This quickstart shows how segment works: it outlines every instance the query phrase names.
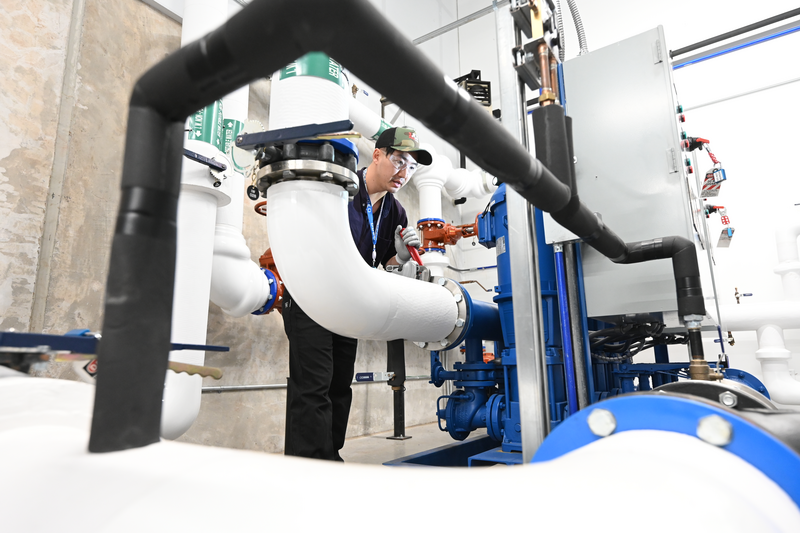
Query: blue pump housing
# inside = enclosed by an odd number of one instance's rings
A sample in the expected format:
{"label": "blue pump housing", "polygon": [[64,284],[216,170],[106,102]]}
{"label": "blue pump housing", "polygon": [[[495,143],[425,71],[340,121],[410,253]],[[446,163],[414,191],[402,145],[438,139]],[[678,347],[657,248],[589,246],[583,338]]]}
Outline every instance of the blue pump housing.
{"label": "blue pump housing", "polygon": [[[508,222],[505,185],[501,185],[494,194],[486,211],[478,217],[478,242],[487,248],[496,248],[498,285],[494,287],[495,293],[493,300],[497,305],[502,332],[501,340],[495,342],[495,359],[484,363],[482,339],[488,338],[477,332],[468,332],[465,336],[465,362],[455,363],[452,371],[445,370],[436,351],[431,354],[432,382],[439,387],[446,380],[452,380],[457,389],[453,394],[439,398],[438,414],[440,426],[456,440],[463,440],[475,429],[486,427],[488,434],[500,444],[503,452],[518,452],[522,450],[519,402],[519,383],[517,377],[516,352],[510,260],[508,250]],[[540,276],[550,404],[551,425],[555,426],[565,417],[567,404],[564,381],[560,326],[557,309],[556,273],[552,246],[545,244],[542,213],[536,209],[536,221]],[[446,407],[441,406],[442,400],[447,400]]]}

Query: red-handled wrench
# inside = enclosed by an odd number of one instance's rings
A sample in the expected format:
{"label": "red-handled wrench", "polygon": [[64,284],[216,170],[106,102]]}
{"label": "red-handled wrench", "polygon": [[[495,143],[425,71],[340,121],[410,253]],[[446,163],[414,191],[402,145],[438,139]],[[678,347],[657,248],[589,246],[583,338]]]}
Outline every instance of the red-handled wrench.
{"label": "red-handled wrench", "polygon": [[[418,265],[422,266],[423,264],[421,258],[418,251],[415,247],[408,245],[407,246],[408,251],[411,255],[411,257]],[[400,236],[403,237],[403,234],[405,230],[404,228],[400,233]]]}

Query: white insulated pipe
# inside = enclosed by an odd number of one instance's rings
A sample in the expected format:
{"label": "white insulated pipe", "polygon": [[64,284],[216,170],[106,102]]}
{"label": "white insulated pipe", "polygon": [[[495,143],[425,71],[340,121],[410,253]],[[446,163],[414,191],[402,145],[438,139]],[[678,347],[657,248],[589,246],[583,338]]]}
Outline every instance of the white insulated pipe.
{"label": "white insulated pipe", "polygon": [[453,331],[457,318],[457,305],[453,295],[443,287],[370,268],[359,254],[351,235],[347,211],[348,195],[339,185],[309,181],[288,181],[268,188],[267,220],[271,245],[276,263],[288,291],[310,317],[327,329],[344,336],[368,340],[405,339],[418,342],[439,342]]}
{"label": "white insulated pipe", "polygon": [[[775,234],[778,258],[778,264],[773,272],[781,276],[784,293],[786,299],[795,301],[800,300],[800,255],[798,251],[798,236],[800,236],[800,224],[796,220],[796,216],[793,220],[786,216],[784,223],[778,229]],[[798,322],[798,327],[800,327],[800,322]]]}
{"label": "white insulated pipe", "polygon": [[[217,207],[221,204],[230,203],[228,180],[224,180],[219,188],[213,188],[213,180],[207,166],[184,158],[182,169],[181,188],[178,204],[178,225],[175,280],[171,337],[172,343],[195,344],[205,345],[208,317],[208,304],[214,243],[214,229]],[[201,376],[167,371],[163,399],[161,426],[161,433],[164,438],[173,439],[179,437],[191,426],[199,412],[202,382]],[[205,352],[193,350],[170,351],[170,361],[203,366]],[[204,142],[188,140],[184,143],[186,148],[208,157],[214,157],[218,160],[225,159],[217,149]]]}
{"label": "white insulated pipe", "polygon": [[[182,169],[181,188],[178,205],[178,226],[175,283],[171,339],[172,343],[206,344],[208,309],[217,207],[231,204],[231,181],[225,178],[217,189],[208,167],[184,158]],[[202,383],[201,376],[167,371],[162,405],[161,436],[168,439],[178,438],[191,426],[199,413]],[[194,41],[218,27],[228,19],[228,0],[185,0],[181,41],[182,46]],[[188,149],[224,163],[231,169],[231,163],[219,149],[204,142],[186,139],[184,146]],[[193,350],[170,351],[170,361],[199,365],[204,365],[205,352]],[[242,199],[240,193],[233,198]]]}
{"label": "white insulated pipe", "polygon": [[[228,177],[231,194],[233,199],[230,204],[217,208],[210,299],[227,314],[236,317],[245,316],[262,307],[270,296],[270,285],[260,266],[251,259],[251,253],[242,234],[245,179],[242,174],[235,172]],[[249,87],[245,86],[223,98],[223,107],[225,120],[235,120],[243,123],[247,120],[249,92]]]}
{"label": "white insulated pipe", "polygon": [[789,367],[791,353],[785,346],[783,329],[800,329],[800,259],[797,239],[800,234],[800,224],[788,219],[780,224],[775,234],[777,248],[778,262],[774,272],[781,275],[786,301],[729,305],[719,305],[721,328],[728,331],[757,331],[758,349],[755,357],[761,364],[763,382],[770,394],[771,399],[779,403],[789,405],[800,405],[800,382],[791,375]]}
{"label": "white insulated pipe", "polygon": [[788,405],[800,405],[800,382],[793,378],[789,370],[788,362],[791,357],[791,353],[785,346],[782,328],[774,325],[765,325],[757,329],[757,337],[759,348],[756,352],[756,358],[761,364],[763,381],[773,401]]}
{"label": "white insulated pipe", "polygon": [[360,133],[365,138],[375,142],[384,130],[394,127],[394,125],[379,116],[357,100],[356,98],[348,98],[349,104],[349,114],[350,120],[354,125],[354,129]]}

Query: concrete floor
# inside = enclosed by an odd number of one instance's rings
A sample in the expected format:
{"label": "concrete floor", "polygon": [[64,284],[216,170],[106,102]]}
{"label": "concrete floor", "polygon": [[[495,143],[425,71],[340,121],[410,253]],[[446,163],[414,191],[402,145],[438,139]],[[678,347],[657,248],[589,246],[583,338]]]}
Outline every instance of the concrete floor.
{"label": "concrete floor", "polygon": [[[344,447],[340,453],[345,462],[369,464],[379,464],[399,458],[455,443],[448,433],[440,431],[436,422],[407,428],[405,434],[413,438],[402,440],[392,440],[386,438],[393,435],[393,431],[384,432],[371,435],[347,439]],[[473,432],[470,437],[487,434],[485,430]]]}

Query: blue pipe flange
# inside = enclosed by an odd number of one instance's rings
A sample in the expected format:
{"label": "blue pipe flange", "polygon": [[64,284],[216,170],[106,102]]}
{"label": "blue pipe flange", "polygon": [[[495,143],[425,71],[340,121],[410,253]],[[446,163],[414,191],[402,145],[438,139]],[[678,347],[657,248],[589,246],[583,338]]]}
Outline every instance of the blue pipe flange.
{"label": "blue pipe flange", "polygon": [[771,398],[767,389],[761,381],[753,375],[740,369],[730,368],[726,368],[721,370],[726,379],[734,382],[743,384],[764,395],[767,399]]}
{"label": "blue pipe flange", "polygon": [[487,432],[492,439],[502,442],[503,438],[502,420],[505,409],[505,396],[501,394],[493,394],[487,403],[487,418],[486,422]]}
{"label": "blue pipe flange", "polygon": [[250,313],[254,315],[263,315],[271,311],[276,300],[278,283],[275,275],[269,269],[261,268],[267,278],[270,286],[270,296],[269,298],[262,307]]}
{"label": "blue pipe flange", "polygon": [[[728,451],[751,464],[778,485],[800,507],[800,456],[784,442],[758,425],[741,417],[736,411],[703,399],[681,394],[657,392],[643,392],[618,397],[600,402],[582,410],[561,422],[545,440],[533,457],[532,462],[541,462],[555,459],[607,436],[626,431],[647,430],[668,431],[692,436]],[[712,423],[717,427],[722,427],[725,431],[717,431],[711,439],[703,429]]]}

